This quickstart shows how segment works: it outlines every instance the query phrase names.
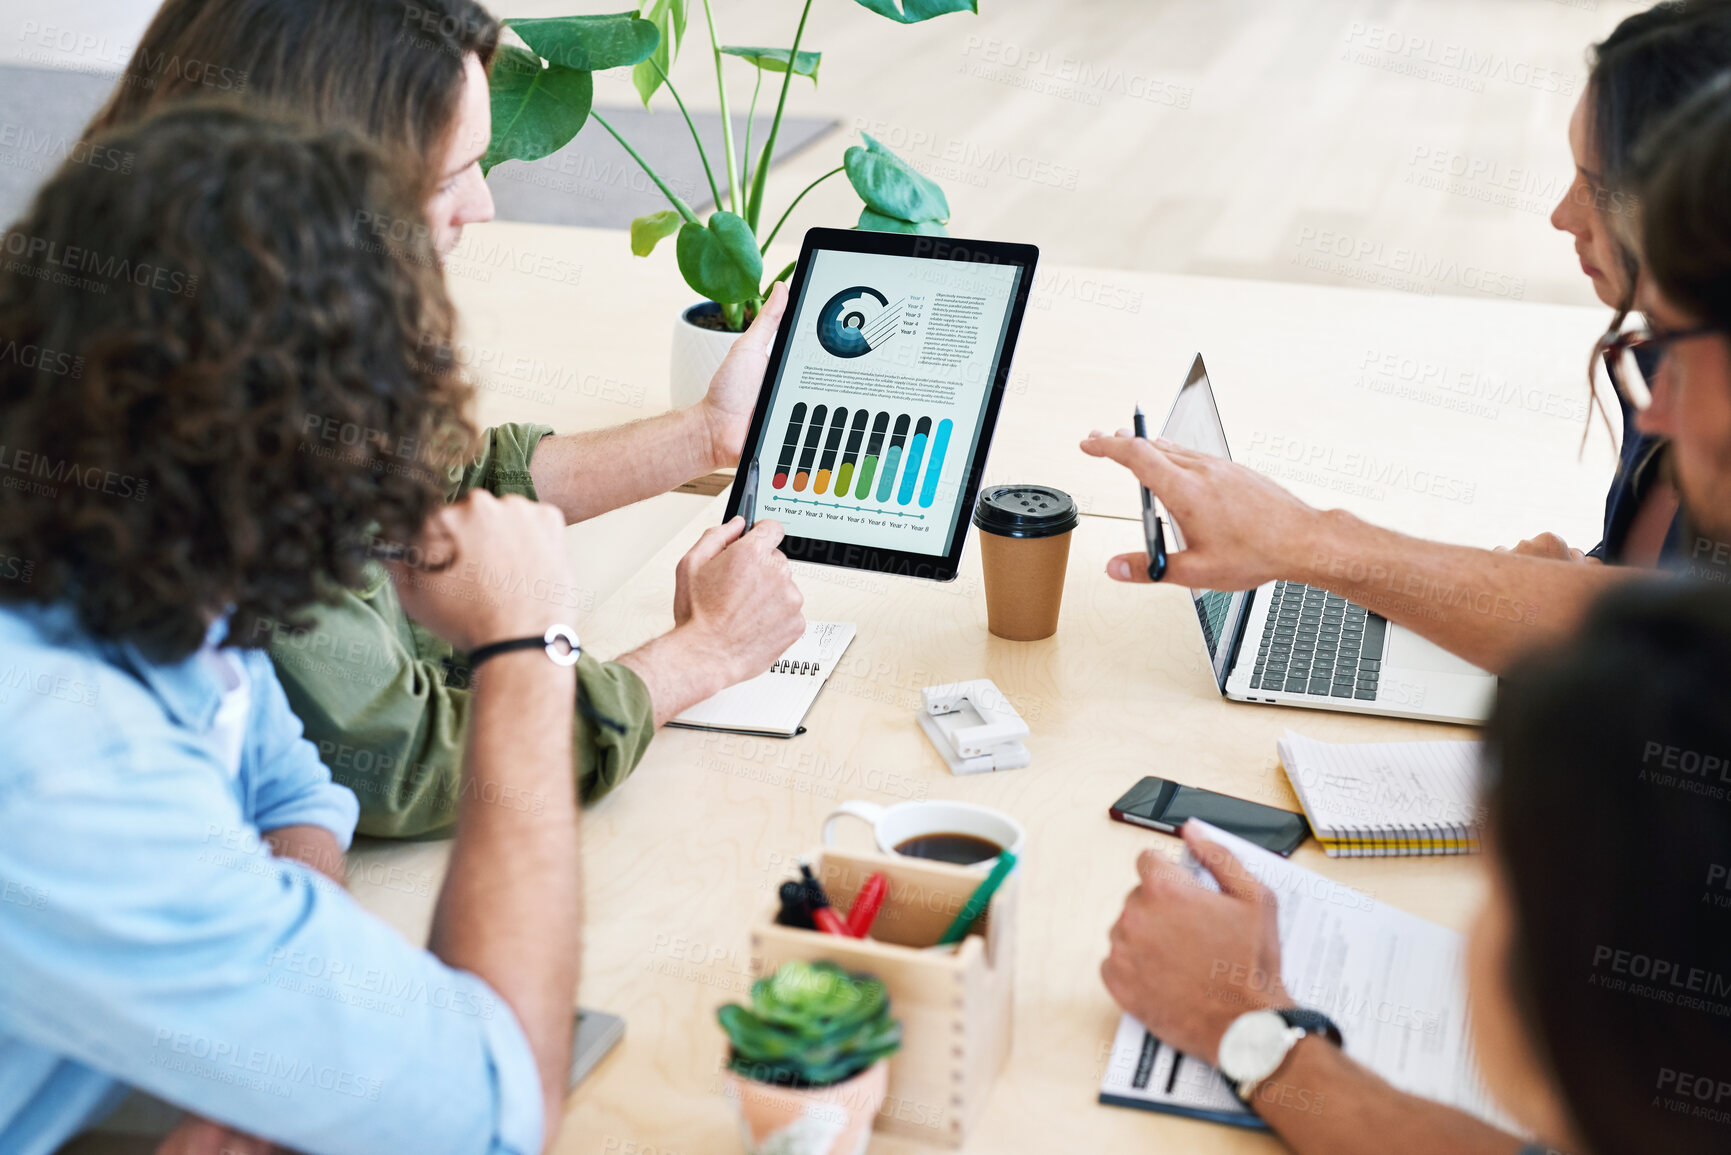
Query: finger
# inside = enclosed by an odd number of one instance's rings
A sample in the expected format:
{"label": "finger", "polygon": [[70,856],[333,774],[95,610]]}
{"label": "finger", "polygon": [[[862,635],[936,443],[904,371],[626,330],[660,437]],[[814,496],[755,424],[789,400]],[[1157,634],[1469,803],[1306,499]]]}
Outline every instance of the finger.
{"label": "finger", "polygon": [[1165,438],[1156,438],[1151,443],[1178,463],[1191,464],[1219,460],[1215,455],[1200,451]]}
{"label": "finger", "polygon": [[1109,560],[1106,569],[1108,576],[1117,581],[1135,584],[1152,584],[1153,580],[1149,572],[1149,559],[1147,554],[1141,552],[1119,555]]}
{"label": "finger", "polygon": [[1166,878],[1173,867],[1171,861],[1153,849],[1146,849],[1139,853],[1136,864],[1138,875],[1144,886],[1152,885]]}
{"label": "finger", "polygon": [[756,523],[746,537],[753,545],[766,553],[775,549],[785,537],[785,531],[778,521],[764,520]]}
{"label": "finger", "polygon": [[718,526],[712,527],[704,532],[681,561],[690,567],[700,566],[712,560],[738,539],[744,531],[744,517],[737,516]]}
{"label": "finger", "polygon": [[1230,897],[1260,903],[1267,892],[1225,847],[1209,839],[1195,822],[1187,821],[1181,829],[1181,835],[1192,854],[1216,880],[1222,893]]}
{"label": "finger", "polygon": [[1131,470],[1137,477],[1157,493],[1163,493],[1175,483],[1183,472],[1170,453],[1145,440],[1131,437],[1092,438],[1082,444],[1083,451],[1093,456],[1111,459]]}
{"label": "finger", "polygon": [[756,317],[745,333],[735,343],[734,348],[767,355],[784,314],[787,301],[787,291],[785,283],[777,282],[769,296],[760,307]]}

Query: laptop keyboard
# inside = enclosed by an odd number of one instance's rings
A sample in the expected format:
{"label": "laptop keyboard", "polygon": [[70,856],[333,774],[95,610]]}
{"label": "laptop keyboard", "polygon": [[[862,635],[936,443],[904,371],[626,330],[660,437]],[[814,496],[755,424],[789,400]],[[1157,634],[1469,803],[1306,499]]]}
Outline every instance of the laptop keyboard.
{"label": "laptop keyboard", "polygon": [[1373,701],[1376,697],[1387,625],[1386,619],[1329,592],[1300,583],[1280,581],[1275,584],[1250,687],[1322,697]]}

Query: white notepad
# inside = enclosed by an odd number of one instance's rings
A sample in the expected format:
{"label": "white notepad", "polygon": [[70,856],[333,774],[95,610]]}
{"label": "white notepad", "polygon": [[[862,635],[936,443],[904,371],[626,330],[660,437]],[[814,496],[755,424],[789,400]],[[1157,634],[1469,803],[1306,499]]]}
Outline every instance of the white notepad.
{"label": "white notepad", "polygon": [[854,622],[809,622],[803,636],[764,674],[727,688],[681,713],[667,724],[671,726],[765,734],[783,737],[796,736],[807,713],[857,631]]}
{"label": "white notepad", "polygon": [[[1282,981],[1297,1005],[1325,1012],[1342,1029],[1346,1053],[1402,1090],[1452,1106],[1516,1135],[1521,1130],[1499,1110],[1484,1086],[1469,1042],[1463,935],[1371,899],[1204,823],[1209,838],[1225,846],[1249,872],[1277,895]],[[1177,1055],[1128,1014],[1120,1021],[1098,1101],[1258,1129],[1267,1125],[1238,1100],[1215,1068],[1195,1058]],[[1285,1107],[1313,1109],[1292,1099],[1303,1089],[1281,1085],[1277,1075],[1267,1093],[1283,1095]],[[1200,883],[1216,890],[1212,877],[1191,862]],[[1219,981],[1230,987],[1230,974]]]}
{"label": "white notepad", "polygon": [[1277,744],[1281,761],[1321,846],[1330,857],[1464,854],[1478,851],[1480,818],[1478,795],[1481,743],[1466,741],[1347,744],[1321,742],[1288,730]]}

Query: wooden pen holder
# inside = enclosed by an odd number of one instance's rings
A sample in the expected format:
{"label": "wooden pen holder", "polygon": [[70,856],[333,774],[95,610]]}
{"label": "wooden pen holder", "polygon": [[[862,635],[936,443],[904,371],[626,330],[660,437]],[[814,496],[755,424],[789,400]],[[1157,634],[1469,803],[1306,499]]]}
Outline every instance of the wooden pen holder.
{"label": "wooden pen holder", "polygon": [[957,950],[946,953],[921,949],[937,942],[985,875],[981,870],[896,855],[858,854],[825,847],[808,855],[814,872],[839,913],[847,912],[869,875],[881,871],[890,885],[882,907],[867,939],[846,938],[775,924],[778,906],[772,905],[751,931],[751,955],[761,977],[790,959],[829,960],[851,971],[873,974],[884,983],[903,1032],[902,1049],[890,1060],[888,1093],[875,1125],[880,1131],[960,1147],[975,1124],[1011,1047],[1016,908],[1020,869],[1010,875]]}

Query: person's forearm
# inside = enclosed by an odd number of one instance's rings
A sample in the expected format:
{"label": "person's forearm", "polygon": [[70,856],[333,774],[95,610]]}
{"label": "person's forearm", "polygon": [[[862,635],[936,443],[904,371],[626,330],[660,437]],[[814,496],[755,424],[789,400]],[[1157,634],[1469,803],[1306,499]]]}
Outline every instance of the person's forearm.
{"label": "person's forearm", "polygon": [[1315,532],[1288,552],[1285,578],[1328,589],[1370,609],[1488,671],[1500,673],[1528,650],[1558,640],[1574,629],[1598,594],[1643,572],[1622,567],[1592,566],[1447,544],[1416,538],[1374,526],[1339,510],[1319,515]]}
{"label": "person's forearm", "polygon": [[476,671],[467,759],[458,810],[456,842],[436,912],[429,949],[446,963],[479,975],[511,1006],[537,1059],[546,1107],[544,1131],[549,1144],[558,1127],[566,1083],[578,966],[581,890],[571,767],[575,676],[537,649],[495,656]]}
{"label": "person's forearm", "polygon": [[732,462],[720,460],[717,439],[701,404],[613,428],[542,438],[530,460],[530,471],[539,500],[557,505],[571,524],[661,493]]}
{"label": "person's forearm", "polygon": [[346,858],[334,834],[324,827],[306,824],[298,824],[278,828],[265,833],[263,837],[275,856],[299,861],[335,882],[341,887],[346,887]]}
{"label": "person's forearm", "polygon": [[706,699],[736,681],[727,655],[717,647],[706,643],[687,627],[680,627],[615,660],[636,673],[648,690],[653,704],[655,726],[659,727],[691,706]]}
{"label": "person's forearm", "polygon": [[1280,1069],[1255,1090],[1254,1108],[1298,1155],[1385,1155],[1390,1151],[1406,1155],[1514,1155],[1521,1142],[1458,1110],[1401,1092],[1321,1038],[1301,1039]]}

